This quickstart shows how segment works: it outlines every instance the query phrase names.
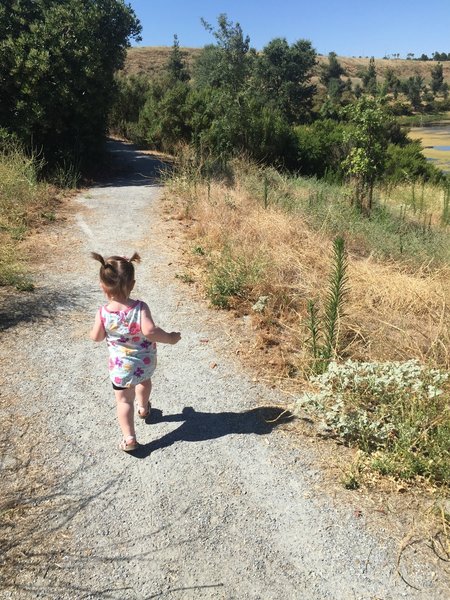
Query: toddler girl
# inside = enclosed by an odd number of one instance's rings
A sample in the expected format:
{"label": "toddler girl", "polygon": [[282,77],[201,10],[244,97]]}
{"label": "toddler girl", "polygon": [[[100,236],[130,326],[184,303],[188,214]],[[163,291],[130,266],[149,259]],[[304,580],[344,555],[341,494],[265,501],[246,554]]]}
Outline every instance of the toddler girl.
{"label": "toddler girl", "polygon": [[156,366],[156,342],[175,344],[181,339],[180,332],[167,332],[156,326],[146,303],[131,299],[130,295],[135,283],[133,262],[140,262],[140,256],[135,252],[130,259],[114,255],[105,260],[100,254],[91,253],[92,257],[100,262],[100,285],[109,302],[98,310],[90,336],[93,341],[101,341],[106,338],[109,351],[109,370],[117,404],[117,417],[124,438],[118,447],[122,450],[128,452],[138,448],[134,424],[134,400],[136,396],[138,416],[143,420],[149,415],[151,406],[149,400],[152,385],[151,378]]}

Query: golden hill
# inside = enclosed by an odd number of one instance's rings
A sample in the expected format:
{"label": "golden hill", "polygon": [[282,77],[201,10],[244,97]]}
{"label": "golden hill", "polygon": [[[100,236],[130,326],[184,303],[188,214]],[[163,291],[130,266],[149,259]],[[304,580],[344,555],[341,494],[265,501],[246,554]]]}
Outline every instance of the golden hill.
{"label": "golden hill", "polygon": [[[152,77],[161,72],[167,63],[172,47],[133,47],[128,50],[126,61],[123,71],[126,74],[147,74]],[[375,61],[378,77],[383,78],[387,69],[391,68],[399,78],[404,79],[419,74],[428,82],[431,78],[431,70],[437,63],[433,61],[420,61],[400,59],[376,59]],[[357,78],[358,72],[368,67],[370,58],[338,57],[339,61],[345,70],[347,76],[353,79]],[[190,48],[182,47],[181,50],[185,53],[187,62],[190,67],[202,52],[202,48]],[[444,79],[450,83],[450,61],[443,63]],[[328,62],[327,56],[320,56],[318,58],[318,65]]]}

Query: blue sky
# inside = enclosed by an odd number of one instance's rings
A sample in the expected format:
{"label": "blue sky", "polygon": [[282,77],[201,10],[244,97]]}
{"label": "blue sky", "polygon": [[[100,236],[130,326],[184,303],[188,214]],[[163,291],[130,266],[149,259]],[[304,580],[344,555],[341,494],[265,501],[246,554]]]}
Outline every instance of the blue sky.
{"label": "blue sky", "polygon": [[181,46],[200,47],[215,41],[201,24],[201,17],[215,26],[219,14],[226,13],[229,19],[240,24],[245,34],[250,35],[251,45],[259,50],[275,37],[285,37],[290,44],[301,38],[310,40],[317,52],[325,54],[331,51],[343,56],[370,56],[381,57],[386,54],[399,53],[403,56],[412,51],[418,57],[422,52],[431,55],[434,51],[450,52],[450,0],[349,0],[226,0],[125,0],[133,7],[143,27],[143,40],[141,46],[172,46],[173,35],[177,34]]}

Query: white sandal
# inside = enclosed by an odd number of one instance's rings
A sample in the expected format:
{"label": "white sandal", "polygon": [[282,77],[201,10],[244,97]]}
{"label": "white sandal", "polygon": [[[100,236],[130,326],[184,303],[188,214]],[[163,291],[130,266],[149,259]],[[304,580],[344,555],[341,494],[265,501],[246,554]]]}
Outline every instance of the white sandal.
{"label": "white sandal", "polygon": [[122,440],[119,445],[119,449],[125,452],[129,452],[134,450],[140,446],[136,439],[136,436],[128,436]]}
{"label": "white sandal", "polygon": [[151,410],[151,404],[149,401],[146,407],[139,405],[138,406],[137,411],[138,417],[142,419],[146,419],[150,414]]}

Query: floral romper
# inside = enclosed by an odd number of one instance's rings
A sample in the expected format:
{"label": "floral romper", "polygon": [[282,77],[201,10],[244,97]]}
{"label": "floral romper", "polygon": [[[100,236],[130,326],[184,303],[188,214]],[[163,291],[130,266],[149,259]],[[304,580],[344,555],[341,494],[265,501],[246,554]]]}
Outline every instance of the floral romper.
{"label": "floral romper", "polygon": [[113,384],[120,388],[128,388],[151,378],[156,367],[157,357],[156,343],[149,341],[141,332],[141,318],[142,302],[138,300],[124,311],[110,311],[104,305],[100,309],[100,317],[106,332],[106,339],[109,351],[109,364],[110,378]]}

